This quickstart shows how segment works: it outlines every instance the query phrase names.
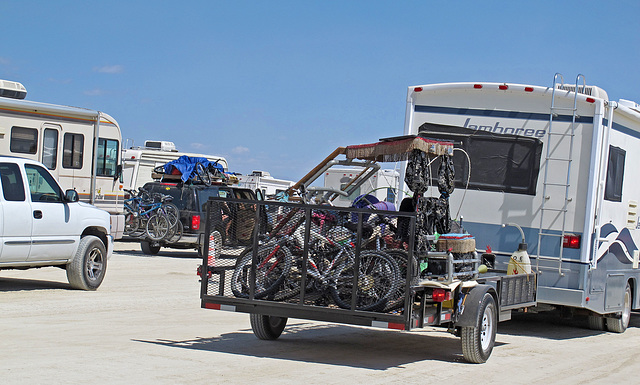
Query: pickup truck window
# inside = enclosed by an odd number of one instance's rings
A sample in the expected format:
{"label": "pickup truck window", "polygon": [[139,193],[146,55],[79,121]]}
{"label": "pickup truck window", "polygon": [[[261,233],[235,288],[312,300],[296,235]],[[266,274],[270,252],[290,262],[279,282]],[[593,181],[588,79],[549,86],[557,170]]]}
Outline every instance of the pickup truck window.
{"label": "pickup truck window", "polygon": [[18,165],[11,163],[0,163],[0,179],[2,184],[3,196],[6,201],[25,201],[25,195],[24,186],[19,167]]}
{"label": "pickup truck window", "polygon": [[37,150],[38,130],[31,128],[21,127],[15,126],[11,128],[10,151],[16,153],[36,154]]}
{"label": "pickup truck window", "polygon": [[32,202],[62,202],[62,194],[57,184],[49,172],[47,172],[44,168],[34,165],[25,165],[26,174],[28,179]]}

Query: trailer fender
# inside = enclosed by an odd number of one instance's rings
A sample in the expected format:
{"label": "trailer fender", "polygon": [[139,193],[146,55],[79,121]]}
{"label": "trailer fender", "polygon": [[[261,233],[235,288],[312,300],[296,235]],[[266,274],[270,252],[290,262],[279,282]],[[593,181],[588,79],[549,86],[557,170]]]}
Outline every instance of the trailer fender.
{"label": "trailer fender", "polygon": [[479,284],[473,287],[467,292],[462,292],[458,308],[459,313],[458,320],[455,324],[456,327],[462,327],[475,326],[480,305],[485,294],[489,292],[493,296],[498,304],[497,296],[493,287],[488,285]]}

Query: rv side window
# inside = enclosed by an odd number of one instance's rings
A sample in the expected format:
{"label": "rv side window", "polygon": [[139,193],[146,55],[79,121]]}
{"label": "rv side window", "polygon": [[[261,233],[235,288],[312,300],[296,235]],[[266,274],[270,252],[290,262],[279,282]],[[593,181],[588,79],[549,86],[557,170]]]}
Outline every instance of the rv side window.
{"label": "rv side window", "polygon": [[37,150],[37,146],[38,132],[36,129],[14,126],[11,130],[10,151],[15,153],[36,154]]}
{"label": "rv side window", "polygon": [[83,135],[79,134],[66,133],[64,136],[63,151],[63,164],[62,164],[64,168],[81,169],[83,164],[83,153],[84,139]]}
{"label": "rv side window", "polygon": [[58,130],[48,128],[44,130],[43,139],[43,147],[42,162],[48,169],[52,170],[56,169],[57,165],[58,134]]}
{"label": "rv side window", "polygon": [[112,177],[115,176],[119,151],[118,150],[118,142],[115,140],[100,138],[98,142],[98,154],[97,158],[98,162],[97,167],[97,176],[108,176]]}
{"label": "rv side window", "polygon": [[609,201],[620,202],[622,201],[622,190],[624,170],[626,151],[618,147],[610,146],[609,151],[609,155],[604,199]]}

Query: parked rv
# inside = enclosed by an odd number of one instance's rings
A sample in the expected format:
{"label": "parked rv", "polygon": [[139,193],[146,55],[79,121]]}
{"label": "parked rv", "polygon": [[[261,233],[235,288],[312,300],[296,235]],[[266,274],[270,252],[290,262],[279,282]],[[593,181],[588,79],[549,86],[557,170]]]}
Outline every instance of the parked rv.
{"label": "parked rv", "polygon": [[289,180],[277,179],[271,176],[270,172],[264,171],[254,171],[248,175],[236,175],[238,179],[238,187],[246,188],[254,190],[259,190],[266,197],[272,197],[287,190],[287,189],[295,183]]}
{"label": "parked rv", "polygon": [[121,168],[120,162],[121,130],[115,119],[103,112],[80,108],[34,102],[23,100],[26,96],[27,90],[20,83],[0,80],[0,155],[17,156],[42,162],[59,182],[63,189],[76,189],[81,200],[92,204],[111,213],[111,223],[115,239],[121,238],[124,228],[123,201],[124,196],[119,179]]}
{"label": "parked rv", "polygon": [[[639,266],[640,224],[637,210],[640,199],[640,186],[636,176],[640,171],[640,105],[627,100],[611,101],[604,89],[587,85],[580,74],[574,84],[565,84],[560,74],[556,74],[552,87],[507,83],[469,82],[409,86],[404,134],[454,142],[455,186],[467,192],[451,195],[451,216],[460,220],[460,207],[464,210],[464,228],[475,236],[478,247],[494,250],[497,268],[507,269],[511,254],[522,240],[519,232],[502,225],[510,223],[519,225],[526,240],[533,270],[538,273],[538,310],[551,307],[587,314],[592,328],[623,332],[629,323],[630,310],[640,308],[640,271]],[[432,187],[426,194],[438,195],[437,187]]]}
{"label": "parked rv", "polygon": [[[374,196],[379,201],[385,201],[391,203],[397,207],[399,203],[398,199],[399,179],[400,174],[397,170],[389,169],[380,169],[360,186],[349,196],[339,195],[333,202],[334,205],[340,207],[347,207],[359,196],[365,194]],[[346,190],[348,185],[352,184],[365,169],[361,167],[356,167],[352,168],[331,168],[325,171],[324,182],[324,187],[334,188],[338,190]]]}
{"label": "parked rv", "polygon": [[226,159],[221,156],[179,152],[173,142],[163,141],[146,140],[143,147],[138,147],[132,146],[122,151],[123,173],[123,179],[124,187],[128,189],[135,189],[143,186],[147,183],[159,179],[160,177],[154,179],[153,172],[156,167],[164,165],[185,155],[191,157],[201,157],[206,158],[211,161],[216,161],[223,166],[225,171],[229,170]]}

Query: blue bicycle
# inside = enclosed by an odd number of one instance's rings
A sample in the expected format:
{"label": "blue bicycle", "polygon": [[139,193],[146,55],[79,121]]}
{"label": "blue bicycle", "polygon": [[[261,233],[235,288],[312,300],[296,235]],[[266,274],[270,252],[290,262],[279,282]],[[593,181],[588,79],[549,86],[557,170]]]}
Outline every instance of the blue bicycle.
{"label": "blue bicycle", "polygon": [[153,241],[159,241],[165,239],[175,242],[181,237],[182,231],[182,224],[179,219],[179,210],[174,204],[170,203],[172,197],[168,195],[158,194],[152,195],[141,187],[138,192],[127,189],[123,189],[131,196],[124,201],[125,213],[125,235],[142,238],[147,238]]}

